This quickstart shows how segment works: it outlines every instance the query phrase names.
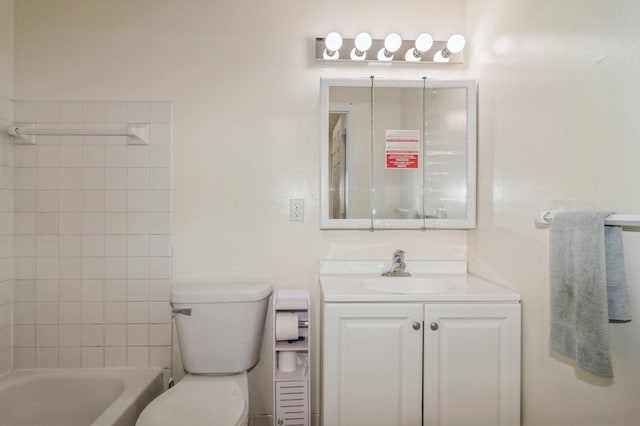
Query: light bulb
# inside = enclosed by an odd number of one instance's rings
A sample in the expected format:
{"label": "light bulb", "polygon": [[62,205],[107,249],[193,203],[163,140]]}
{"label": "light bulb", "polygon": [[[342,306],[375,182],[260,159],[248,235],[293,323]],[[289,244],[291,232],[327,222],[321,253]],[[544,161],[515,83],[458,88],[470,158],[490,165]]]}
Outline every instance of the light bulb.
{"label": "light bulb", "polygon": [[402,40],[401,36],[396,33],[392,33],[386,36],[384,43],[384,48],[391,54],[395,53],[401,46],[402,42]]}
{"label": "light bulb", "polygon": [[401,36],[396,33],[390,33],[385,39],[384,43],[384,47],[379,50],[376,58],[380,61],[391,61],[395,52],[400,48],[402,44],[402,40]]}
{"label": "light bulb", "polygon": [[449,62],[449,57],[447,56],[448,57],[443,56],[443,51],[439,51],[435,53],[433,58],[433,62],[444,63]]}
{"label": "light bulb", "polygon": [[416,50],[415,48],[411,48],[406,52],[405,56],[405,60],[409,62],[416,62],[420,61],[421,57],[420,53],[416,54]]}
{"label": "light bulb", "polygon": [[433,43],[433,39],[431,35],[426,33],[422,33],[417,36],[417,37],[415,41],[415,49],[421,54],[427,51],[432,47]]}
{"label": "light bulb", "polygon": [[325,48],[323,54],[323,59],[328,60],[335,60],[339,59],[339,50],[342,45],[342,38],[340,34],[336,32],[330,32],[325,38]]}
{"label": "light bulb", "polygon": [[358,51],[362,52],[366,52],[371,46],[372,44],[372,40],[371,36],[367,33],[366,32],[362,32],[358,34],[357,33],[355,40],[355,47]]}
{"label": "light bulb", "polygon": [[448,39],[447,44],[447,50],[452,53],[457,53],[463,50],[463,49],[465,45],[465,39],[462,35],[458,34],[455,34]]}
{"label": "light bulb", "polygon": [[325,45],[327,50],[331,52],[339,50],[342,45],[342,38],[340,34],[336,32],[330,32],[325,38]]}

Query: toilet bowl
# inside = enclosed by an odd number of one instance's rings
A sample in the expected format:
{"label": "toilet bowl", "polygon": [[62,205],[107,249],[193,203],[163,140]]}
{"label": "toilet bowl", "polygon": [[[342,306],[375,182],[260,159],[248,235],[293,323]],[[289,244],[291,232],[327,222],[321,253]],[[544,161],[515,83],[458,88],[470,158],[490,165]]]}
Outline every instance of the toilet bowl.
{"label": "toilet bowl", "polygon": [[170,293],[179,344],[186,376],[173,387],[154,400],[144,409],[135,426],[167,426],[171,425],[190,426],[246,426],[248,422],[249,399],[248,395],[247,372],[259,362],[269,297],[272,292],[271,285],[264,283],[209,283],[205,284],[176,284]]}
{"label": "toilet bowl", "polygon": [[214,426],[248,426],[248,398],[247,377],[246,372],[231,376],[217,376],[187,375],[180,382],[157,398],[144,409],[137,421],[136,426],[173,426],[177,425],[192,426]]}

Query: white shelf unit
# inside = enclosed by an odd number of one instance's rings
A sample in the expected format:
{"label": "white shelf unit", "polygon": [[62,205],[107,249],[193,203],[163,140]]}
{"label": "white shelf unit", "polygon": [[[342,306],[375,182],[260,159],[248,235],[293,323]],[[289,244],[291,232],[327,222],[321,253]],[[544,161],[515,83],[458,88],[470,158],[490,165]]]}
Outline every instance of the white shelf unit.
{"label": "white shelf unit", "polygon": [[[292,290],[276,290],[273,306],[273,345],[274,349],[273,364],[274,390],[274,426],[310,426],[310,367],[311,363],[310,340],[310,299],[308,290]],[[280,313],[297,313],[299,325],[298,330],[299,340],[280,341],[276,340],[276,317]],[[280,366],[280,357],[283,352],[294,352],[296,360],[295,369],[291,371],[281,371]]]}

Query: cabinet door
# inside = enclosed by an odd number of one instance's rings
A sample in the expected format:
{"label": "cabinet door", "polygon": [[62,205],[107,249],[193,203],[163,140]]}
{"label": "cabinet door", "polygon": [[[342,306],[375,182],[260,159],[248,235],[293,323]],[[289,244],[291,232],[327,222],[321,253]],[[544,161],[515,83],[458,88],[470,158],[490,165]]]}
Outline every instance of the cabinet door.
{"label": "cabinet door", "polygon": [[384,426],[419,425],[422,420],[422,323],[423,309],[422,304],[367,304],[329,303],[324,305],[323,325],[322,422],[324,426]]}
{"label": "cabinet door", "polygon": [[514,426],[520,424],[520,304],[425,304],[424,373],[424,426]]}

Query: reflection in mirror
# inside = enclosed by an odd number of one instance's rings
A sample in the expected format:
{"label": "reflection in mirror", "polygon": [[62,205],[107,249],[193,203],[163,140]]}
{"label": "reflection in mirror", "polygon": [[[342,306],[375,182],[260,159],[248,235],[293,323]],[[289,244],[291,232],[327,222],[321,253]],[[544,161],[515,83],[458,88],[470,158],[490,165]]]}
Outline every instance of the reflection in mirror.
{"label": "reflection in mirror", "polygon": [[432,228],[470,228],[475,226],[475,122],[475,81],[387,80],[386,79],[322,80],[321,109],[322,113],[321,228],[417,229]]}

